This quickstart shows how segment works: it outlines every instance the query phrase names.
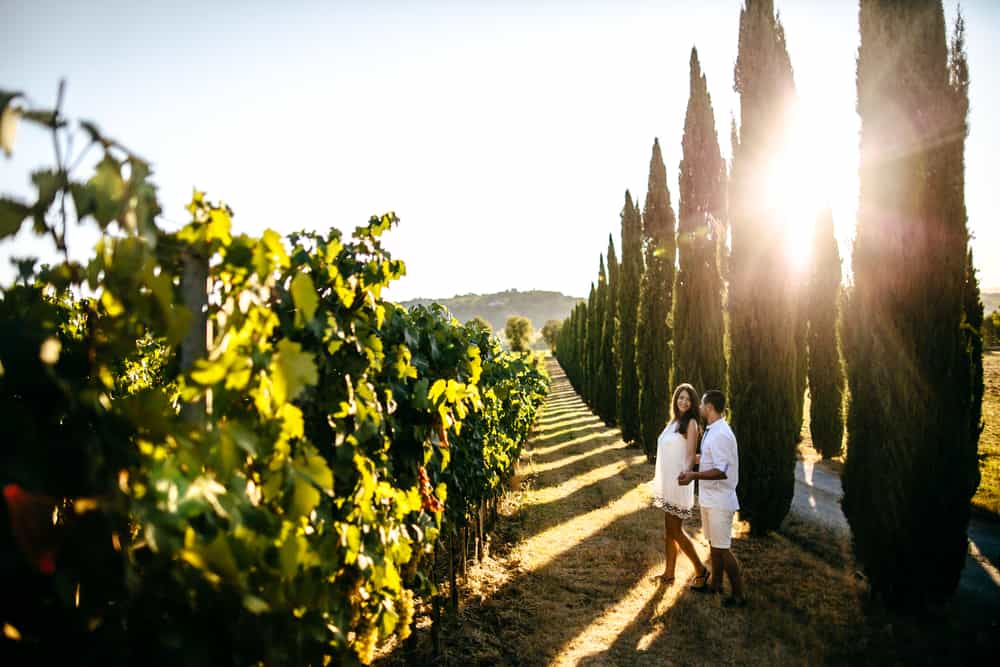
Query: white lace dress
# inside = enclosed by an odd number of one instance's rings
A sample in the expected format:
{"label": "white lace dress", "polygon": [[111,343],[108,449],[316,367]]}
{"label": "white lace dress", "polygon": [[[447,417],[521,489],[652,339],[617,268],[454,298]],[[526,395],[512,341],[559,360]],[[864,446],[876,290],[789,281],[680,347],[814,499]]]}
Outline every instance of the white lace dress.
{"label": "white lace dress", "polygon": [[686,470],[687,445],[685,436],[678,431],[678,423],[674,421],[666,426],[658,438],[654,477],[651,483],[654,506],[681,518],[691,518],[694,501],[694,484],[682,486],[677,483],[678,474]]}

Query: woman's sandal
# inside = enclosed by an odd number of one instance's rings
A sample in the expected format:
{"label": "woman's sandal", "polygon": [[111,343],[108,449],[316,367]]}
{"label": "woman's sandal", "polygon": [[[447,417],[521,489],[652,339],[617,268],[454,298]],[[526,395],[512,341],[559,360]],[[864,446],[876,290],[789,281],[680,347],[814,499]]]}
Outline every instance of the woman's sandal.
{"label": "woman's sandal", "polygon": [[660,584],[669,586],[675,581],[675,577],[673,576],[668,577],[664,574],[657,574],[650,578],[655,581],[656,581]]}
{"label": "woman's sandal", "polygon": [[694,591],[699,592],[709,592],[709,584],[710,572],[706,567],[703,572],[703,573],[695,576],[689,588]]}

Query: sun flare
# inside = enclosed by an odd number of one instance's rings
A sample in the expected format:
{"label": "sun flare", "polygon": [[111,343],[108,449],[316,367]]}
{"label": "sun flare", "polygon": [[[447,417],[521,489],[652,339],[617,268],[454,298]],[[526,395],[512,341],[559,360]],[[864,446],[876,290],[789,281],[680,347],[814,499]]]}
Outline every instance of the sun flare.
{"label": "sun flare", "polygon": [[782,145],[776,148],[768,164],[765,180],[765,196],[769,205],[775,207],[786,257],[797,274],[803,273],[810,263],[813,227],[816,219],[822,210],[831,205],[830,188],[833,171],[829,162],[830,151],[824,150],[822,129],[824,114],[815,110],[805,113],[800,103],[792,109]]}

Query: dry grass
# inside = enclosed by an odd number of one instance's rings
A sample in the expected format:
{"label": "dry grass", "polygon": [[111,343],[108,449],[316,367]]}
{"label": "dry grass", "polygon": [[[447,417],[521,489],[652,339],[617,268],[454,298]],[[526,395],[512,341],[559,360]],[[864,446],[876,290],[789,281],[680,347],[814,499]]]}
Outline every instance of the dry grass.
{"label": "dry grass", "polygon": [[[725,610],[718,598],[689,592],[683,584],[694,572],[686,560],[678,559],[677,583],[666,588],[650,578],[662,569],[662,512],[650,507],[646,484],[653,472],[642,455],[622,444],[618,431],[593,420],[552,361],[553,390],[521,466],[519,489],[508,499],[490,555],[469,569],[458,616],[445,620],[443,653],[433,658],[425,620],[408,657],[401,649],[385,659],[386,663],[516,665],[571,664],[596,665],[745,664],[846,664],[953,663],[997,651],[996,630],[957,623],[947,609],[931,619],[899,618],[865,608],[866,586],[856,578],[846,545],[828,541],[822,530],[796,523],[787,534],[750,539],[740,523],[733,550],[744,566],[751,606],[744,610]],[[695,519],[685,525],[703,558],[708,550]]]}
{"label": "dry grass", "polygon": [[981,483],[972,501],[974,506],[989,513],[1000,521],[1000,351],[991,351],[984,354],[984,370],[985,388],[983,400],[983,417],[985,421],[985,429],[981,435],[979,444]]}

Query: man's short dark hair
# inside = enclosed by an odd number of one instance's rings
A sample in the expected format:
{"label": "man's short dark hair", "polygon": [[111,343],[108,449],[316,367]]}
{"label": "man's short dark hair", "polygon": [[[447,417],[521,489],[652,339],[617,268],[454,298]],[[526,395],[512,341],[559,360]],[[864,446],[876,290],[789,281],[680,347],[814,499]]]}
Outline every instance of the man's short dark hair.
{"label": "man's short dark hair", "polygon": [[724,394],[719,390],[712,389],[705,392],[702,399],[704,403],[712,405],[718,414],[722,415],[725,408],[726,402]]}

